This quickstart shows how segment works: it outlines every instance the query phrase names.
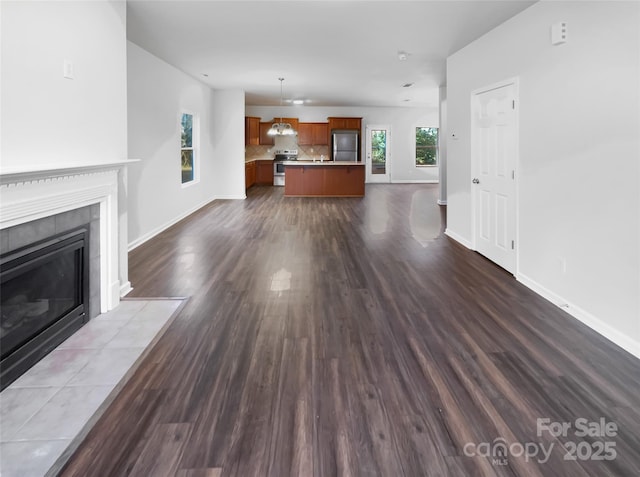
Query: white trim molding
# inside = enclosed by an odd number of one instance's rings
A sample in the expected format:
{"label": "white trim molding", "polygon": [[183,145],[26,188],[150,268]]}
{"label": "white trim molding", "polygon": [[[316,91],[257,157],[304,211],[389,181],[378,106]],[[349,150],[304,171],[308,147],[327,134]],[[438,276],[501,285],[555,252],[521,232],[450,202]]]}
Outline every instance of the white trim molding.
{"label": "white trim molding", "polygon": [[423,183],[426,184],[435,184],[439,183],[439,180],[435,179],[425,180],[411,179],[407,179],[399,180],[395,179],[390,181],[392,182],[390,183],[405,184],[410,184],[414,183],[419,184]]}
{"label": "white trim molding", "polygon": [[121,298],[125,296],[133,290],[133,287],[132,287],[130,282],[128,281],[123,284],[121,284],[120,289],[120,296]]}
{"label": "white trim molding", "polygon": [[[153,238],[165,230],[214,201],[218,199],[216,196],[215,198],[209,199],[203,202],[181,214],[169,221],[157,227],[140,237],[132,241],[128,245],[128,251],[131,251]],[[237,197],[231,197],[235,199]]]}
{"label": "white trim molding", "polygon": [[473,250],[471,242],[463,237],[452,231],[448,228],[446,228],[445,231],[445,235],[446,235],[452,239],[459,243],[465,247],[471,250]]}
{"label": "white trim molding", "polygon": [[567,312],[571,316],[584,324],[618,346],[622,348],[636,357],[640,359],[640,342],[636,341],[612,327],[599,318],[571,303],[525,275],[518,273],[515,278],[525,286],[555,305]]}

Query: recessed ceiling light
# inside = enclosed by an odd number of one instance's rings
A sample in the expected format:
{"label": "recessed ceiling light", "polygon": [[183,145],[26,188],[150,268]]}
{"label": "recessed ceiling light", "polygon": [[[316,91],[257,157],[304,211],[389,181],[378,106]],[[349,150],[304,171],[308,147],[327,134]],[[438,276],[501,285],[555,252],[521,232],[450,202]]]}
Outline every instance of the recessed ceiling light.
{"label": "recessed ceiling light", "polygon": [[408,88],[414,85],[414,83],[406,83],[401,86],[404,88]]}
{"label": "recessed ceiling light", "polygon": [[406,52],[402,51],[398,51],[398,58],[400,61],[404,61],[407,60],[409,54]]}
{"label": "recessed ceiling light", "polygon": [[295,99],[297,100],[293,100],[293,104],[297,105],[301,105],[304,104],[304,100],[300,99]]}

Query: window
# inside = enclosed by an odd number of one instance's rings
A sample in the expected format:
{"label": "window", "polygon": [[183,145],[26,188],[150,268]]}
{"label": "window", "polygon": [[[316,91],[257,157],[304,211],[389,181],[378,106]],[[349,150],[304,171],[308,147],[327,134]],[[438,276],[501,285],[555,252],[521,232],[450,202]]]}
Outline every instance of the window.
{"label": "window", "polygon": [[415,162],[416,166],[436,166],[437,164],[438,128],[423,127],[416,127],[416,155]]}
{"label": "window", "polygon": [[371,174],[386,174],[386,161],[387,157],[386,153],[387,143],[386,130],[383,129],[379,130],[371,130],[371,149],[372,166]]}
{"label": "window", "polygon": [[196,176],[195,171],[196,163],[195,159],[194,134],[194,114],[183,113],[181,120],[181,180],[182,184],[194,182]]}

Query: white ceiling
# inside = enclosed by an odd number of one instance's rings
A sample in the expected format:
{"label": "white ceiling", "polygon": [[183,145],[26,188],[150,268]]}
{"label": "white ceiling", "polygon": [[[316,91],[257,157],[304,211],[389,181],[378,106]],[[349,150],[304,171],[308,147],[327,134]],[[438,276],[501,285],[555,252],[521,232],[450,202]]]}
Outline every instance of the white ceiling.
{"label": "white ceiling", "polygon": [[[534,3],[530,0],[367,1],[363,0],[341,1],[296,1],[128,0],[127,35],[131,41],[215,89],[241,89],[245,91],[247,105],[278,105],[280,100],[280,77],[284,77],[284,99],[306,99],[309,106],[385,106],[418,107],[437,106],[438,87],[445,83],[445,61],[448,56]],[[409,54],[406,61],[398,60],[400,50]],[[413,83],[413,87],[403,88],[404,83]]]}

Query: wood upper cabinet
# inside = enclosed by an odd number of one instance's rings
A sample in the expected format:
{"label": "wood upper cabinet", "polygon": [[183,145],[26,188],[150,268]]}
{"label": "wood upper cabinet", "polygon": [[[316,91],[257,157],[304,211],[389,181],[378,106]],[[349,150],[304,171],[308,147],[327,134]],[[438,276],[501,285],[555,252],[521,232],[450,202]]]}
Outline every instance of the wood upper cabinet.
{"label": "wood upper cabinet", "polygon": [[348,117],[329,117],[328,122],[329,132],[334,129],[362,130],[361,129],[362,118]]}
{"label": "wood upper cabinet", "polygon": [[267,133],[272,126],[273,122],[259,122],[259,145],[274,145],[274,140],[273,136],[269,136]]}
{"label": "wood upper cabinet", "polygon": [[[299,119],[297,118],[287,118],[283,117],[281,122],[288,123],[289,123],[295,131],[298,131],[299,125]],[[277,117],[279,118],[274,118],[273,122],[279,122],[281,118]]]}
{"label": "wood upper cabinet", "polygon": [[297,141],[298,145],[312,145],[313,143],[312,123],[299,123],[298,131],[298,139]]}
{"label": "wood upper cabinet", "polygon": [[298,128],[298,145],[328,145],[328,123],[304,123],[300,122]]}
{"label": "wood upper cabinet", "polygon": [[329,145],[328,123],[312,123],[313,145]]}
{"label": "wood upper cabinet", "polygon": [[[259,145],[274,145],[274,137],[267,134],[273,123],[280,122],[281,118],[277,117],[270,121],[266,122],[259,122]],[[281,122],[289,123],[297,133],[299,126],[299,122],[298,118],[287,118],[283,117]]]}
{"label": "wood upper cabinet", "polygon": [[245,117],[245,145],[260,145],[260,118],[256,117]]}

